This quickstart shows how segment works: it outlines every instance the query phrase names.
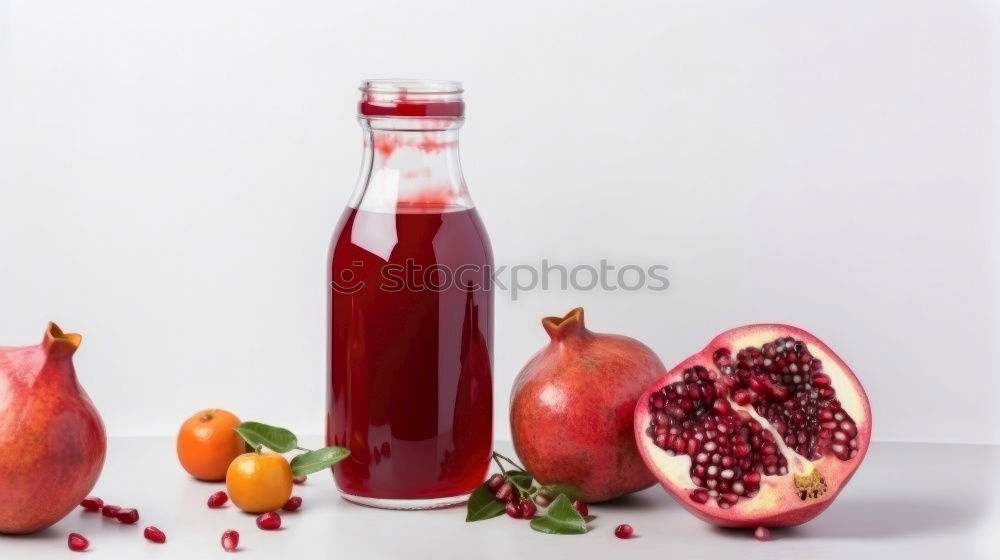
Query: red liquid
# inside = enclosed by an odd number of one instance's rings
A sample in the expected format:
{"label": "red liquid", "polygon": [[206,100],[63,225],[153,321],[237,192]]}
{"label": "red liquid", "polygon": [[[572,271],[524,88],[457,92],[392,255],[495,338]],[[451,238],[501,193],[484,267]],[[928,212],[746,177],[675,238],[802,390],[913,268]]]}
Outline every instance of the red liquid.
{"label": "red liquid", "polygon": [[[395,214],[348,209],[342,218],[331,246],[329,274],[339,288],[331,289],[329,324],[330,339],[327,444],[349,447],[351,455],[335,467],[335,479],[342,492],[363,497],[393,499],[427,499],[451,497],[469,493],[485,478],[492,451],[492,285],[488,283],[492,256],[485,230],[474,208],[454,211],[434,204],[404,207]],[[479,272],[466,268],[457,281],[446,282],[440,267],[430,270],[431,265],[442,265],[455,272],[461,265],[476,265]]]}

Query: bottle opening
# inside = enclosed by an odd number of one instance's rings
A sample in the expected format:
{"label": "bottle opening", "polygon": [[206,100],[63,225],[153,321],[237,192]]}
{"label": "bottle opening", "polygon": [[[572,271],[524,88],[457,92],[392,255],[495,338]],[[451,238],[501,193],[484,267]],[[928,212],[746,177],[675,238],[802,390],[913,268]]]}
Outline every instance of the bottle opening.
{"label": "bottle opening", "polygon": [[464,116],[464,103],[462,99],[463,88],[460,82],[437,80],[379,79],[364,81],[361,85],[362,98],[359,104],[359,115],[367,117],[433,117],[438,118],[445,117],[460,118]]}

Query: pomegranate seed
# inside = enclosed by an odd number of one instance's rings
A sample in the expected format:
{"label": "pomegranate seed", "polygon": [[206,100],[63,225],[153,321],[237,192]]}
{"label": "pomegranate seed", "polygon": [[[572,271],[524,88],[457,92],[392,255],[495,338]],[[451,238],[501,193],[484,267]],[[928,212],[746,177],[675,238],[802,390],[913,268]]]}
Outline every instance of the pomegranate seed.
{"label": "pomegranate seed", "polygon": [[214,493],[208,498],[207,502],[208,508],[220,508],[228,502],[228,495],[223,490],[218,492]]}
{"label": "pomegranate seed", "polygon": [[280,528],[281,524],[281,517],[275,512],[269,512],[261,515],[256,518],[257,527],[263,530],[275,530]]}
{"label": "pomegranate seed", "polygon": [[546,496],[540,493],[534,497],[535,503],[539,506],[543,507],[547,507],[552,501]]}
{"label": "pomegranate seed", "polygon": [[520,505],[521,514],[523,519],[532,519],[537,512],[537,508],[534,502],[528,500],[524,500]]}
{"label": "pomegranate seed", "polygon": [[513,485],[509,482],[504,482],[499,488],[496,492],[496,498],[501,501],[509,501],[512,495],[513,491]]}
{"label": "pomegranate seed", "polygon": [[68,537],[68,546],[70,550],[77,551],[82,551],[86,550],[89,546],[89,542],[87,538],[80,534],[76,533],[70,533]]}
{"label": "pomegranate seed", "polygon": [[522,511],[519,504],[512,502],[508,502],[505,506],[505,510],[508,515],[509,516],[515,519],[522,519]]}
{"label": "pomegranate seed", "polygon": [[307,476],[305,475],[301,475],[299,476],[294,476],[293,479],[293,483],[299,485],[305,484],[307,480]]}
{"label": "pomegranate seed", "polygon": [[124,508],[118,510],[115,514],[115,518],[120,522],[124,524],[132,524],[136,523],[139,519],[139,515],[136,509],[132,508]]}
{"label": "pomegranate seed", "polygon": [[628,539],[633,535],[634,531],[632,526],[628,524],[620,524],[615,528],[614,533],[617,538],[622,539]]}
{"label": "pomegranate seed", "polygon": [[755,538],[760,541],[766,541],[770,540],[771,533],[768,528],[762,526],[755,528],[754,534]]}
{"label": "pomegranate seed", "polygon": [[302,497],[292,496],[282,507],[283,510],[293,512],[299,510],[302,504]]}
{"label": "pomegranate seed", "polygon": [[166,542],[166,538],[165,534],[161,530],[154,526],[149,526],[144,529],[144,536],[146,539],[156,543],[162,543]]}
{"label": "pomegranate seed", "polygon": [[727,400],[723,398],[719,398],[714,401],[713,407],[716,412],[721,415],[725,415],[731,412],[731,406]]}
{"label": "pomegranate seed", "polygon": [[114,517],[121,508],[120,506],[104,504],[101,509],[102,516],[112,518],[110,517]]}
{"label": "pomegranate seed", "polygon": [[491,490],[495,492],[499,489],[504,482],[504,476],[500,474],[493,474],[487,481],[487,487]]}
{"label": "pomegranate seed", "polygon": [[572,505],[580,515],[586,517],[589,513],[589,509],[586,503],[579,500],[575,500]]}
{"label": "pomegranate seed", "polygon": [[94,496],[88,496],[82,500],[81,505],[86,511],[95,512],[101,511],[104,504],[102,499]]}
{"label": "pomegranate seed", "polygon": [[240,535],[236,530],[227,530],[222,534],[221,541],[221,545],[226,552],[233,552],[238,548]]}

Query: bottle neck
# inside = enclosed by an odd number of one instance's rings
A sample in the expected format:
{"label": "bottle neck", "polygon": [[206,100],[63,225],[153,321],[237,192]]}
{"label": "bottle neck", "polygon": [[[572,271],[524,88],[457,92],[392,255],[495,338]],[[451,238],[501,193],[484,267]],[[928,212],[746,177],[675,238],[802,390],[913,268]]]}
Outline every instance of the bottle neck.
{"label": "bottle neck", "polygon": [[473,208],[463,176],[459,157],[458,134],[462,118],[415,119],[411,118],[362,118],[360,120],[364,135],[364,151],[361,172],[350,206],[358,209],[387,213],[438,213]]}

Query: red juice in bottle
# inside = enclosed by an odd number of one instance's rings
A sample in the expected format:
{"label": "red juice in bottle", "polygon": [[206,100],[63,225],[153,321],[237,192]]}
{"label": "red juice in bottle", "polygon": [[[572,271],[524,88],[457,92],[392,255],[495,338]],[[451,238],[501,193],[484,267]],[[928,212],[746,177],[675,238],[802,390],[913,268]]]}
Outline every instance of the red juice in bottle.
{"label": "red juice in bottle", "polygon": [[359,115],[365,134],[365,152],[358,186],[336,229],[329,253],[328,378],[327,443],[349,448],[352,454],[334,468],[336,482],[344,498],[367,505],[403,509],[441,507],[463,502],[486,475],[492,451],[492,361],[493,325],[492,254],[487,234],[469,196],[458,160],[458,132],[464,112],[460,85],[454,82],[365,81]]}

